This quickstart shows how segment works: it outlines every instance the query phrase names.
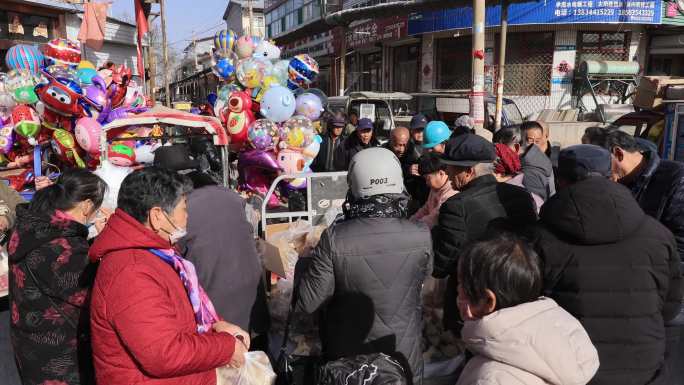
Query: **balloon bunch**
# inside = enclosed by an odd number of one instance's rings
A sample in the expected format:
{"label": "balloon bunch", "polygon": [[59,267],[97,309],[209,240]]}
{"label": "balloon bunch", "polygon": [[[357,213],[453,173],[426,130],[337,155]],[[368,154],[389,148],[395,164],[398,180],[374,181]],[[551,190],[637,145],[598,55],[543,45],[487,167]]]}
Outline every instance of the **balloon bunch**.
{"label": "balloon bunch", "polygon": [[141,89],[132,80],[131,69],[123,65],[103,68],[98,71],[93,63],[81,59],[80,43],[66,39],[55,39],[39,47],[21,44],[10,47],[5,56],[5,64],[10,70],[6,73],[0,73],[0,154],[5,162],[15,162],[19,159],[28,159],[33,156],[33,146],[49,143],[58,160],[66,167],[95,167],[99,161],[99,140],[103,125],[117,118],[125,117],[129,111],[137,111],[146,104]]}

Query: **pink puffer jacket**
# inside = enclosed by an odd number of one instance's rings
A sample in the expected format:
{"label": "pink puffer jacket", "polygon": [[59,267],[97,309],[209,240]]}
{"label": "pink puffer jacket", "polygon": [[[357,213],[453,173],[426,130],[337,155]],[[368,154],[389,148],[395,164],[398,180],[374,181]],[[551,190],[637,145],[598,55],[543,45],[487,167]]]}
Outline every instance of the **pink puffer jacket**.
{"label": "pink puffer jacket", "polygon": [[427,201],[411,218],[411,220],[423,222],[430,228],[434,227],[437,223],[441,204],[458,192],[452,188],[451,183],[448,181],[438,190],[431,189]]}

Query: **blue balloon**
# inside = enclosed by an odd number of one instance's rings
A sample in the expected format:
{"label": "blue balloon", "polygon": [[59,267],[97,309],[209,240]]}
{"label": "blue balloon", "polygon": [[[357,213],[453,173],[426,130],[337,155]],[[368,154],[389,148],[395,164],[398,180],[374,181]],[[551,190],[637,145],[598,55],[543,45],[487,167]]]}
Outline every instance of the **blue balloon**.
{"label": "blue balloon", "polygon": [[207,95],[207,100],[210,105],[215,106],[216,101],[218,97],[217,94],[212,92]]}
{"label": "blue balloon", "polygon": [[235,74],[235,68],[233,60],[226,58],[221,58],[217,59],[216,63],[213,67],[212,70],[216,75],[222,79],[227,79]]}
{"label": "blue balloon", "polygon": [[92,79],[93,77],[98,75],[98,73],[95,69],[91,68],[82,68],[77,71],[77,75],[79,80],[82,85],[88,85],[92,84]]}
{"label": "blue balloon", "polygon": [[296,105],[295,98],[292,92],[284,86],[274,85],[269,88],[264,94],[260,104],[260,113],[266,118],[278,123],[283,122],[290,118],[294,113]]}

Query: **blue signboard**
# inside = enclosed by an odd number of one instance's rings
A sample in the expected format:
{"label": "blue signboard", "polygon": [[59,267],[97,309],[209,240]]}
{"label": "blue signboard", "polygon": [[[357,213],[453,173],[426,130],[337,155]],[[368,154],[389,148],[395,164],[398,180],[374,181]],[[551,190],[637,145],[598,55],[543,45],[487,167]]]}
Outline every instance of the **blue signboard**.
{"label": "blue signboard", "polygon": [[[544,24],[609,23],[650,24],[661,24],[662,1],[587,0],[577,1],[545,0],[547,1],[524,3],[516,3],[509,5],[509,25]],[[472,7],[465,7],[413,14],[409,17],[408,28],[408,34],[412,35],[454,29],[471,28],[473,15]],[[486,26],[499,26],[501,10],[500,4],[486,7]]]}

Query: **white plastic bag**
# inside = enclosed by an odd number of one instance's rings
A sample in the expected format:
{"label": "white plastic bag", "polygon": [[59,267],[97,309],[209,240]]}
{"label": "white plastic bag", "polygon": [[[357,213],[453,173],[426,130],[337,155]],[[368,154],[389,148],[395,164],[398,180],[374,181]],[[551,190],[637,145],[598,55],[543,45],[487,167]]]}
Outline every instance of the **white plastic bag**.
{"label": "white plastic bag", "polygon": [[254,351],[245,354],[245,364],[240,368],[232,368],[228,366],[217,368],[217,385],[272,385],[275,383],[276,375],[272,368],[267,355],[261,351]]}

